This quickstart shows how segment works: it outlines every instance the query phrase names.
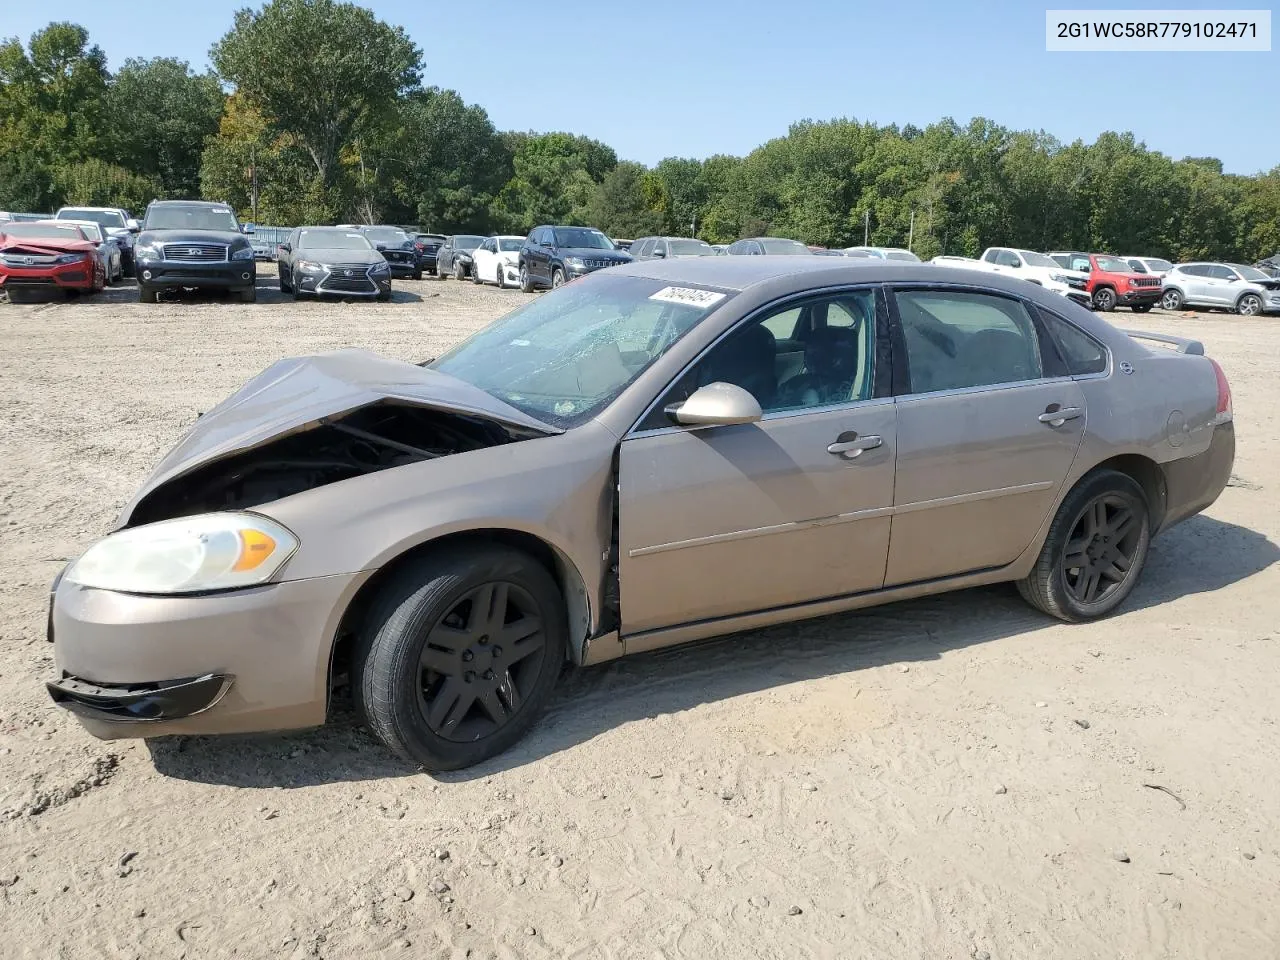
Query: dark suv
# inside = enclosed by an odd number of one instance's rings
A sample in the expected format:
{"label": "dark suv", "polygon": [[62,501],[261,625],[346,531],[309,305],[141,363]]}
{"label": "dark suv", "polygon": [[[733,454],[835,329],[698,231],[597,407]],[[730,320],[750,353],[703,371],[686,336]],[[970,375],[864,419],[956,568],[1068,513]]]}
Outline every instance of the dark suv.
{"label": "dark suv", "polygon": [[139,286],[139,302],[155,303],[161,291],[185,288],[233,290],[245,302],[256,301],[256,266],[253,249],[246,234],[252,232],[252,225],[241,226],[231,208],[226,204],[195,201],[157,200],[148,205],[135,245],[135,273]]}
{"label": "dark suv", "polygon": [[518,258],[521,290],[531,292],[538,287],[558,287],[569,280],[575,279],[595,270],[633,261],[629,254],[618,249],[614,243],[598,229],[589,227],[544,225],[536,227],[524,242]]}
{"label": "dark suv", "polygon": [[433,275],[437,273],[437,252],[446,239],[444,235],[429,233],[414,233],[413,238],[418,269]]}

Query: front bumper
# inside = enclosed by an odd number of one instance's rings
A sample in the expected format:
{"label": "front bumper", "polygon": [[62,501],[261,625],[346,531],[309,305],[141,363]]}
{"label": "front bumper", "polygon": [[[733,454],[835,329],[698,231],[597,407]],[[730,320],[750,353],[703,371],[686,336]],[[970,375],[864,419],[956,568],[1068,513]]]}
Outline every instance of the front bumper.
{"label": "front bumper", "polygon": [[360,274],[341,272],[332,269],[322,274],[302,274],[298,282],[299,291],[318,296],[353,297],[375,297],[390,293],[392,277],[390,273],[378,275],[366,273]]}
{"label": "front bumper", "polygon": [[1163,292],[1161,287],[1145,289],[1133,289],[1124,293],[1117,293],[1117,304],[1121,306],[1152,305],[1159,303]]}
{"label": "front bumper", "polygon": [[56,704],[73,711],[89,733],[104,739],[189,734],[241,733],[313,726],[325,721],[330,655],[341,617],[366,573],[283,582],[204,596],[142,596],[88,588],[61,579],[53,593],[49,627],[58,675],[47,687]]}
{"label": "front bumper", "polygon": [[0,288],[12,289],[35,290],[60,288],[86,290],[93,288],[95,265],[91,259],[76,263],[34,267],[0,266]]}
{"label": "front bumper", "polygon": [[1280,291],[1269,291],[1264,298],[1264,312],[1269,313],[1280,313]]}
{"label": "front bumper", "polygon": [[518,285],[520,281],[520,272],[518,263],[514,262],[500,262],[496,268],[500,271],[505,283],[514,285]]}
{"label": "front bumper", "polygon": [[256,260],[222,261],[207,263],[184,262],[180,263],[149,259],[139,261],[135,266],[135,274],[139,284],[145,287],[158,289],[175,288],[241,288],[254,285],[256,278]]}

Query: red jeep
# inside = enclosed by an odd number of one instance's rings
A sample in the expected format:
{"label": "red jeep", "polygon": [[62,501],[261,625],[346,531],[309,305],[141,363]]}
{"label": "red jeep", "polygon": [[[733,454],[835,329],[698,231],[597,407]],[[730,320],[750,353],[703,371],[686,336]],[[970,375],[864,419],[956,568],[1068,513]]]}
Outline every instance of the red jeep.
{"label": "red jeep", "polygon": [[1162,284],[1160,279],[1149,274],[1140,274],[1133,271],[1127,262],[1114,255],[1076,252],[1056,252],[1049,255],[1065,268],[1088,273],[1086,291],[1091,295],[1093,309],[1109,313],[1117,306],[1126,306],[1137,312],[1147,312],[1161,299]]}

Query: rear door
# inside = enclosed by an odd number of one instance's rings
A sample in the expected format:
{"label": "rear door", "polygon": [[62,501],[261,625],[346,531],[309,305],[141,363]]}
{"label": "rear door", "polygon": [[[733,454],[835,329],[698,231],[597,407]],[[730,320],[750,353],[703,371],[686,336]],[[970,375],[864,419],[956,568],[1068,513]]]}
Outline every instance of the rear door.
{"label": "rear door", "polygon": [[1002,566],[1013,561],[1028,547],[1057,497],[1083,436],[1086,422],[1085,398],[1078,384],[1046,360],[1045,350],[1058,357],[1023,301],[1000,292],[943,287],[901,288],[895,289],[895,371],[898,447],[892,530],[885,585],[892,586]]}

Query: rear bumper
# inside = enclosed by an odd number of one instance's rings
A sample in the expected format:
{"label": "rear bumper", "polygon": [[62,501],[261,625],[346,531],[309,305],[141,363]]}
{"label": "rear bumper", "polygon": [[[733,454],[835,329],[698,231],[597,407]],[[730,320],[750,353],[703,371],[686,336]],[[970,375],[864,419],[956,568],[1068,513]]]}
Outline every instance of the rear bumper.
{"label": "rear bumper", "polygon": [[1166,512],[1161,526],[1162,530],[1202,511],[1215,502],[1229,481],[1234,461],[1235,449],[1234,423],[1228,422],[1216,426],[1208,449],[1199,455],[1169,462],[1163,466],[1166,483]]}
{"label": "rear bumper", "polygon": [[395,261],[387,261],[392,275],[401,277],[409,276],[416,272],[419,268],[415,262]]}

